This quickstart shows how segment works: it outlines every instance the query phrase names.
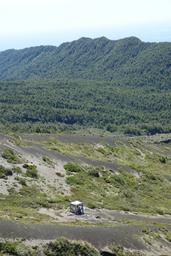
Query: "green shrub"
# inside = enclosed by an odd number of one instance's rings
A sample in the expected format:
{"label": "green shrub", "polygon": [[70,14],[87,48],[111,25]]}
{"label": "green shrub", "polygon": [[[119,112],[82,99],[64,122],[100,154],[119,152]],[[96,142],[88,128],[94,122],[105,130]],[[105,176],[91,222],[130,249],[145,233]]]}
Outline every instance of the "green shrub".
{"label": "green shrub", "polygon": [[119,187],[125,185],[125,181],[124,177],[120,174],[118,175],[114,175],[112,178],[112,183],[117,187]]}
{"label": "green shrub", "polygon": [[26,174],[26,176],[31,178],[36,179],[38,178],[38,174],[36,165],[32,164],[23,164],[23,168],[26,168],[27,169]]}
{"label": "green shrub", "polygon": [[61,238],[57,240],[49,243],[45,245],[31,246],[33,247],[25,246],[22,242],[6,241],[0,242],[0,255],[23,256],[35,256],[41,254],[41,255],[52,256],[100,256],[99,252],[91,245],[89,243],[80,241],[71,241],[64,238]]}
{"label": "green shrub", "polygon": [[13,174],[12,170],[8,169],[1,165],[0,166],[0,178],[6,178],[8,176],[12,176]]}
{"label": "green shrub", "polygon": [[54,164],[53,163],[53,161],[47,156],[43,156],[42,159],[44,162],[50,165]]}
{"label": "green shrub", "polygon": [[96,208],[96,204],[92,202],[88,202],[87,205],[87,207],[91,209],[95,209]]}
{"label": "green shrub", "polygon": [[131,127],[126,127],[124,130],[124,134],[132,136],[137,136],[141,135],[142,131],[141,133],[141,130],[135,127],[129,128]]}
{"label": "green shrub", "polygon": [[24,179],[20,177],[16,177],[16,181],[17,179],[20,185],[21,184],[23,186],[27,186],[27,184],[25,180],[26,179]]}
{"label": "green shrub", "polygon": [[5,149],[4,150],[2,154],[2,157],[6,159],[9,163],[19,163],[20,161],[19,157],[16,155],[12,149],[7,148]]}
{"label": "green shrub", "polygon": [[143,253],[137,251],[136,253],[135,251],[133,252],[129,251],[124,249],[122,246],[118,246],[114,245],[115,246],[111,246],[111,249],[115,256],[142,256],[145,254],[141,254]]}
{"label": "green shrub", "polygon": [[167,159],[167,157],[161,156],[159,159],[160,162],[164,164],[166,163]]}
{"label": "green shrub", "polygon": [[64,169],[69,172],[80,172],[82,170],[81,166],[80,166],[77,164],[72,162],[68,162],[68,163],[64,165]]}
{"label": "green shrub", "polygon": [[72,256],[100,256],[99,252],[91,245],[89,243],[80,241],[71,241],[64,238],[61,238],[53,242],[48,243],[44,250],[45,255],[52,256],[67,256],[65,255]]}
{"label": "green shrub", "polygon": [[24,168],[28,170],[35,170],[37,168],[36,165],[30,163],[26,163],[23,165],[23,169]]}
{"label": "green shrub", "polygon": [[36,255],[35,252],[21,243],[17,242],[7,241],[3,242],[0,242],[0,253],[2,253],[2,255],[9,255],[13,256],[11,255],[18,256],[34,256]]}
{"label": "green shrub", "polygon": [[100,174],[98,169],[92,169],[88,171],[88,174],[91,176],[98,178],[100,177]]}
{"label": "green shrub", "polygon": [[38,176],[38,172],[37,169],[27,169],[26,173],[26,177],[27,176],[31,178],[36,178],[37,180]]}
{"label": "green shrub", "polygon": [[20,167],[15,167],[11,170],[15,173],[18,174],[22,174],[22,171]]}
{"label": "green shrub", "polygon": [[13,242],[5,241],[7,242],[0,242],[0,252],[7,253],[9,253],[13,255],[18,255],[17,252],[17,248],[16,250],[17,246],[17,243]]}
{"label": "green shrub", "polygon": [[23,165],[23,169],[24,168],[28,169],[26,171],[26,176],[27,176],[31,178],[38,178],[38,173],[36,165],[28,163],[26,163]]}
{"label": "green shrub", "polygon": [[84,185],[85,184],[82,176],[81,175],[79,176],[77,175],[73,175],[68,177],[67,178],[66,180],[67,184],[72,185],[76,186],[75,185],[81,186],[79,185]]}
{"label": "green shrub", "polygon": [[166,234],[166,236],[165,236],[168,241],[171,242],[171,232],[168,231]]}

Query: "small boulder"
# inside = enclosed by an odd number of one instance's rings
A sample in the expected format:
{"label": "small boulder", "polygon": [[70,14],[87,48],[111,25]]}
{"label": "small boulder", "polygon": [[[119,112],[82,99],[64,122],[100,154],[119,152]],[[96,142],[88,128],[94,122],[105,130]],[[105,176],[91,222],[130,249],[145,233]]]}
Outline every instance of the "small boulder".
{"label": "small boulder", "polygon": [[116,254],[111,251],[108,247],[106,247],[100,250],[100,255],[105,256],[116,256]]}

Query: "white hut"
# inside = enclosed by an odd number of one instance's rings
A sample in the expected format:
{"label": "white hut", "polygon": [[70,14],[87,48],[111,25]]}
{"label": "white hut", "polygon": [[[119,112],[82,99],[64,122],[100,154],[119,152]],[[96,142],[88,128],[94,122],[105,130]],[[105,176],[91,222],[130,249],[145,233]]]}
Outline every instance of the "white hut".
{"label": "white hut", "polygon": [[70,203],[70,212],[76,214],[76,215],[80,215],[84,214],[84,207],[82,202],[78,201],[74,201]]}

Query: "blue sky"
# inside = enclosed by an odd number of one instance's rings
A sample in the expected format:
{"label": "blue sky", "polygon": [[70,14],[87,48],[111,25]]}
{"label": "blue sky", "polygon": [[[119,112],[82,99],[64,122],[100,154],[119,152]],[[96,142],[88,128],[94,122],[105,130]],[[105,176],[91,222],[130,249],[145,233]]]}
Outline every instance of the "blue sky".
{"label": "blue sky", "polygon": [[38,45],[58,45],[65,41],[71,41],[79,38],[83,36],[95,38],[96,37],[105,36],[111,39],[117,39],[130,36],[136,36],[145,41],[171,41],[171,0],[0,0],[0,50],[12,48],[21,48]]}

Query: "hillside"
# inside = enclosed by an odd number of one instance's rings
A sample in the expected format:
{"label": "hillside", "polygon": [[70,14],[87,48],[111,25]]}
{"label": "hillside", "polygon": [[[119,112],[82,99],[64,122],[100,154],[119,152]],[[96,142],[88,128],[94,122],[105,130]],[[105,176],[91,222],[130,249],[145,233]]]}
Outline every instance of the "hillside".
{"label": "hillside", "polygon": [[83,128],[98,128],[112,132],[122,132],[133,135],[146,134],[152,134],[166,132],[171,132],[171,89],[160,89],[153,86],[135,87],[124,87],[114,86],[112,82],[105,82],[73,80],[41,81],[26,81],[0,82],[0,130],[6,132],[9,130],[24,132],[36,132],[53,133],[57,131],[73,130]]}
{"label": "hillside", "polygon": [[20,50],[8,50],[0,53],[0,131],[6,131],[10,130],[23,132],[52,132],[85,128],[98,128],[106,130],[110,132],[122,132],[133,135],[163,133],[164,132],[171,132],[171,43],[147,43],[143,42],[137,38],[131,37],[114,41],[102,37],[96,39],[84,38],[68,43],[64,43],[58,47],[52,46],[41,46],[28,48]]}
{"label": "hillside", "polygon": [[41,46],[28,48],[21,50],[8,50],[0,53],[0,80],[14,80],[37,79],[61,79],[65,78],[74,79],[112,80],[116,85],[121,86],[129,85],[134,86],[143,86],[150,85],[161,87],[170,87],[171,75],[171,43],[147,43],[143,42],[137,38],[131,37],[114,41],[103,37],[95,39],[85,38],[84,37],[69,43],[64,43],[58,47],[50,46]]}
{"label": "hillside", "polygon": [[[55,256],[78,255],[98,256],[107,254],[91,254],[90,250],[86,253],[89,247],[78,245],[75,250],[70,247],[68,242],[51,244],[49,248],[49,242],[62,236],[70,239],[87,241],[100,249],[106,249],[107,245],[114,252],[109,256],[153,256],[170,255],[171,249],[171,199],[170,195],[171,187],[171,134],[129,138],[125,136],[86,136],[66,134],[43,135],[20,134],[20,136],[4,136],[0,134],[0,249],[0,255],[30,256],[41,255]],[[70,201],[79,200],[84,203],[84,215],[74,215],[69,210]],[[38,253],[38,245],[43,247],[42,254]],[[30,252],[24,245],[34,246]],[[45,253],[46,243],[51,253]],[[127,249],[137,251],[128,253]],[[85,252],[79,254],[74,250]]]}
{"label": "hillside", "polygon": [[[116,256],[152,256],[171,255],[171,95],[171,43],[146,43],[134,37],[127,38],[115,41],[102,37],[97,39],[84,38],[68,43],[64,43],[58,47],[52,46],[43,46],[33,47],[21,50],[8,50],[0,53],[0,255],[33,256],[37,255],[48,256],[84,255],[93,256],[107,255]],[[83,202],[84,208],[84,215],[76,215],[70,212],[70,202],[77,200]]]}

